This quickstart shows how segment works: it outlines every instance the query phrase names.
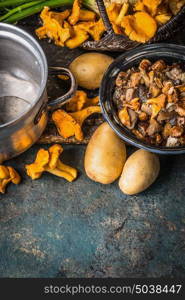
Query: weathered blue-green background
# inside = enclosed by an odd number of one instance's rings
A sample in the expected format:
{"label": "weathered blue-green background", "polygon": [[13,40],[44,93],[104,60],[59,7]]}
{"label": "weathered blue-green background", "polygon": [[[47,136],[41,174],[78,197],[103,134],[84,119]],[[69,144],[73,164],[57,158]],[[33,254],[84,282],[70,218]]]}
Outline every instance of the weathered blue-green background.
{"label": "weathered blue-green background", "polygon": [[[83,168],[84,146],[64,146],[63,161],[79,169],[79,177],[73,184],[49,174],[44,174],[40,180],[33,181],[25,175],[24,165],[33,161],[39,146],[35,146],[21,156],[6,163],[16,167],[24,178],[20,186],[10,185],[7,194],[0,196],[0,277],[163,277],[167,276],[174,277],[185,277],[185,154],[173,157],[161,157],[161,170],[159,178],[148,190],[136,196],[126,196],[119,190],[117,182],[106,186],[96,183],[87,178]],[[78,54],[79,50],[71,51],[53,46],[44,41],[42,45],[46,52],[50,65],[67,65],[70,59]],[[182,33],[178,40],[183,43]]]}

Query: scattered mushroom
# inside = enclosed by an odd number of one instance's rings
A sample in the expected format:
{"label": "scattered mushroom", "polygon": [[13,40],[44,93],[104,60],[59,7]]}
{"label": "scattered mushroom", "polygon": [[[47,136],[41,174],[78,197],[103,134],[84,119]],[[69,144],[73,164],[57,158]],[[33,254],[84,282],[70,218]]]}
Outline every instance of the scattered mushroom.
{"label": "scattered mushroom", "polygon": [[99,103],[99,98],[98,96],[93,98],[88,98],[86,92],[81,90],[77,90],[75,94],[66,105],[66,110],[69,112],[74,112],[79,111],[86,107],[96,105]]}
{"label": "scattered mushroom", "polygon": [[75,112],[69,113],[65,112],[65,111],[60,109],[55,111],[52,115],[52,119],[54,122],[58,130],[59,134],[65,138],[67,138],[75,135],[75,138],[80,141],[84,139],[83,138],[82,125],[86,118],[95,113],[101,113],[101,110],[99,106],[90,106]]}
{"label": "scattered mushroom", "polygon": [[48,150],[40,149],[37,154],[35,161],[31,164],[24,166],[26,167],[27,175],[31,177],[34,180],[40,178],[43,172],[48,172],[57,176],[64,178],[68,181],[71,182],[75,180],[77,176],[77,170],[67,165],[66,165],[60,161],[60,155],[63,151],[63,149],[61,145],[56,144],[52,146],[51,146]]}
{"label": "scattered mushroom", "polygon": [[16,185],[20,183],[21,179],[21,178],[17,171],[13,168],[9,166],[0,165],[0,193],[5,193],[7,184],[9,184],[11,182]]}

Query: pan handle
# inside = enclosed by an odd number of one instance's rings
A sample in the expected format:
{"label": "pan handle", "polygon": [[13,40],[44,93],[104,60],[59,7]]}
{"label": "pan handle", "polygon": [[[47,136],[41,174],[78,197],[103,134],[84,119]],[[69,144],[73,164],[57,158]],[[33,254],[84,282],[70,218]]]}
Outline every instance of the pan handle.
{"label": "pan handle", "polygon": [[51,110],[53,106],[58,106],[56,105],[64,104],[73,96],[77,89],[77,84],[75,79],[73,75],[69,69],[61,67],[50,67],[49,70],[49,75],[65,75],[69,76],[69,77],[71,81],[71,86],[68,92],[65,94],[55,99],[48,102],[48,105]]}
{"label": "pan handle", "polygon": [[100,15],[103,21],[105,26],[108,33],[109,34],[113,34],[114,32],[114,30],[113,29],[107,13],[106,8],[104,4],[104,0],[96,0],[97,5],[100,13]]}

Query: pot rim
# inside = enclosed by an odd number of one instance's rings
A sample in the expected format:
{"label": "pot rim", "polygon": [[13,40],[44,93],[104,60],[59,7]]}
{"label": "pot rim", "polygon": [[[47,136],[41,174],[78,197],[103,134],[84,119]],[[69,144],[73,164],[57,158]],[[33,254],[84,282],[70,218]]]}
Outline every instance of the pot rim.
{"label": "pot rim", "polygon": [[0,31],[2,30],[10,32],[18,35],[23,39],[24,39],[29,42],[30,42],[31,46],[36,50],[38,55],[40,56],[40,60],[42,64],[41,67],[44,70],[41,70],[41,81],[38,95],[34,103],[32,103],[30,107],[17,117],[9,122],[2,124],[0,124],[0,129],[9,126],[13,126],[30,114],[33,110],[34,108],[42,97],[45,91],[48,77],[48,65],[47,60],[45,54],[43,50],[36,39],[30,34],[23,29],[11,24],[8,24],[0,22]]}
{"label": "pot rim", "polygon": [[[101,84],[99,93],[100,99],[100,104],[104,118],[109,124],[116,134],[123,140],[135,147],[147,150],[154,153],[169,155],[184,154],[185,152],[185,146],[171,147],[162,147],[150,145],[145,143],[138,139],[130,133],[128,133],[126,128],[122,124],[122,126],[115,120],[114,115],[112,108],[110,96],[110,92],[111,86],[110,81],[114,81],[116,76],[124,67],[124,63],[126,64],[130,62],[132,63],[132,59],[143,59],[142,55],[146,55],[147,59],[153,52],[155,53],[161,51],[161,54],[166,52],[173,51],[170,56],[175,58],[176,54],[175,51],[182,56],[181,60],[185,62],[185,46],[176,44],[168,43],[161,43],[159,44],[153,44],[141,46],[126,52],[117,57],[108,68],[103,77]],[[156,55],[156,60],[159,59]],[[122,68],[120,68],[120,63],[121,65]]]}

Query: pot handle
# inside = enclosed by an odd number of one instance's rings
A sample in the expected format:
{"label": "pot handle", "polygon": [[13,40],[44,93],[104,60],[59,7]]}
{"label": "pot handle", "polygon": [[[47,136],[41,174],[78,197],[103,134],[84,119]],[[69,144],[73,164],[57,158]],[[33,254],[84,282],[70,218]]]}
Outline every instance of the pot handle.
{"label": "pot handle", "polygon": [[41,117],[43,112],[47,110],[47,106],[49,110],[55,109],[57,105],[64,104],[71,98],[76,91],[77,89],[77,84],[75,79],[73,75],[69,69],[61,67],[50,67],[49,70],[49,75],[68,75],[71,81],[71,86],[68,92],[65,94],[55,99],[50,101],[49,103],[44,102],[40,108],[34,120],[34,124],[37,124],[39,121]]}
{"label": "pot handle", "polygon": [[73,95],[76,92],[77,88],[77,84],[75,79],[72,73],[69,69],[61,67],[50,67],[49,70],[49,75],[65,75],[69,76],[69,77],[71,81],[71,86],[68,92],[65,94],[55,99],[48,102],[47,104],[49,107],[49,109],[52,109],[53,106],[56,106],[61,104],[65,104]]}

